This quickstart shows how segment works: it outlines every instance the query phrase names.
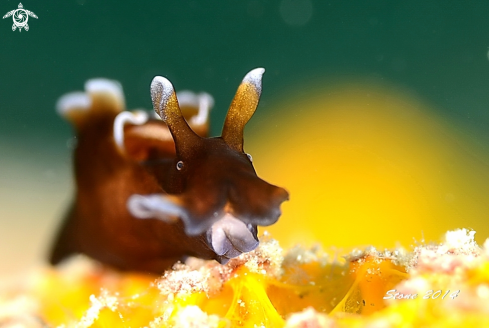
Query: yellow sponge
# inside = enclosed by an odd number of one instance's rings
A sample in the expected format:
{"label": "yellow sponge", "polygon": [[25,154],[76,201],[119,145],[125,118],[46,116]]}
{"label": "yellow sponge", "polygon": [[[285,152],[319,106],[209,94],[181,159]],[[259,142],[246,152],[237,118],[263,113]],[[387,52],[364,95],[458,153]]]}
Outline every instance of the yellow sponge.
{"label": "yellow sponge", "polygon": [[400,249],[379,251],[371,247],[364,250],[356,250],[344,256],[329,255],[318,246],[311,249],[296,247],[284,252],[275,240],[264,236],[258,249],[232,260],[226,265],[191,258],[185,263],[179,263],[161,276],[116,272],[82,256],[73,258],[59,267],[40,269],[18,287],[0,291],[0,325],[34,327],[248,327],[457,327],[489,327],[489,241],[480,248],[474,241],[475,232],[463,229],[446,233],[444,243],[417,246],[411,251]]}

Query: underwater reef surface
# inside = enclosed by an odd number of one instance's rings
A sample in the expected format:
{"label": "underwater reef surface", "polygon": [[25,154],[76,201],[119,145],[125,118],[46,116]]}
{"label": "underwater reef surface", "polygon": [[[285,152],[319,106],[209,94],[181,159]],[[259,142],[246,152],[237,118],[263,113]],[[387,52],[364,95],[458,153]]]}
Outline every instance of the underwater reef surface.
{"label": "underwater reef surface", "polygon": [[311,249],[295,247],[285,251],[267,233],[263,236],[259,247],[222,265],[216,262],[190,258],[184,263],[179,263],[160,276],[117,272],[83,256],[74,257],[57,267],[44,267],[33,271],[16,284],[3,287],[0,293],[0,327],[259,327],[459,327],[489,327],[489,238],[481,248],[474,240],[475,231],[461,230],[447,232],[442,243],[421,244],[408,251],[402,248],[380,251],[374,248],[358,249],[348,254],[329,255],[318,246]]}

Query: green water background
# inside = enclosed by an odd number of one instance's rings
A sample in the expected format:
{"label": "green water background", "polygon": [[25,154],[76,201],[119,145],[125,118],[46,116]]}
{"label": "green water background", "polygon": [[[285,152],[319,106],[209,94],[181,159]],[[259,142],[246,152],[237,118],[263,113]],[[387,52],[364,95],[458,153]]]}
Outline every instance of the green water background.
{"label": "green water background", "polygon": [[[12,18],[0,20],[0,139],[9,143],[43,145],[46,140],[53,147],[69,134],[69,127],[54,113],[54,105],[60,94],[82,88],[85,80],[94,77],[108,77],[121,81],[125,90],[128,107],[150,107],[148,84],[154,75],[164,75],[171,79],[177,89],[206,90],[215,96],[217,105],[213,114],[213,132],[218,133],[228,105],[239,81],[249,69],[262,66],[266,68],[264,102],[283,96],[281,92],[288,86],[323,77],[373,76],[407,87],[445,111],[444,115],[454,117],[486,141],[489,134],[489,62],[487,56],[489,44],[489,1],[473,1],[466,3],[451,1],[334,1],[292,0],[205,1],[173,0],[140,2],[79,0],[75,1],[24,1],[24,7],[36,13],[39,19],[29,18],[30,31],[11,31]],[[0,12],[6,12],[17,7],[17,0],[0,2]]]}

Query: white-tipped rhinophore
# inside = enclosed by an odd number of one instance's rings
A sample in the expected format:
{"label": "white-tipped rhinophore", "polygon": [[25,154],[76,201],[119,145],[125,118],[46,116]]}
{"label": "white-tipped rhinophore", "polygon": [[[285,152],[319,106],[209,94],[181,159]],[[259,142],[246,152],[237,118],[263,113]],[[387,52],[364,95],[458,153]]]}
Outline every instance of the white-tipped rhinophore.
{"label": "white-tipped rhinophore", "polygon": [[257,68],[252,70],[246,74],[242,81],[244,83],[249,83],[253,85],[256,89],[260,97],[262,90],[262,77],[265,72],[265,68]]}
{"label": "white-tipped rhinophore", "polygon": [[[183,90],[176,93],[177,97],[180,107],[191,107],[199,109],[197,115],[191,117],[188,123],[192,126],[198,125],[199,126],[204,124],[208,121],[209,111],[213,108],[215,103],[213,97],[209,94],[204,92],[198,93],[198,94],[188,90]],[[161,119],[159,115],[155,112],[153,117],[157,119]]]}
{"label": "white-tipped rhinophore", "polygon": [[155,76],[150,86],[151,96],[154,108],[155,108],[163,121],[166,121],[166,117],[161,117],[164,113],[160,110],[165,107],[174,90],[173,86],[170,81],[165,78],[161,76]]}
{"label": "white-tipped rhinophore", "polygon": [[132,112],[124,111],[118,114],[115,119],[113,125],[113,135],[114,141],[119,150],[123,152],[125,151],[124,146],[124,128],[125,124],[141,125],[146,123],[149,118],[148,112],[141,110],[136,110]]}
{"label": "white-tipped rhinophore", "polygon": [[80,92],[72,92],[64,95],[59,98],[56,104],[56,110],[59,115],[67,119],[75,112],[84,112],[88,111],[91,106],[91,100],[89,96],[84,92],[78,91]]}
{"label": "white-tipped rhinophore", "polygon": [[179,156],[186,157],[200,144],[201,138],[190,128],[183,115],[179,105],[177,97],[172,84],[165,78],[160,76],[156,76],[151,83],[151,96],[155,112],[160,115],[161,119],[167,124],[175,143],[176,152]]}
{"label": "white-tipped rhinophore", "polygon": [[160,194],[143,195],[135,194],[130,196],[127,202],[127,207],[130,213],[135,217],[139,219],[150,219],[152,218],[161,220],[168,223],[173,223],[180,217],[187,217],[187,211],[179,205],[174,203],[164,195]]}
{"label": "white-tipped rhinophore", "polygon": [[257,247],[259,243],[255,238],[253,234],[244,222],[227,213],[219,220],[214,223],[210,229],[211,243],[213,249],[218,255],[230,258],[236,257],[243,253],[251,251]]}
{"label": "white-tipped rhinophore", "polygon": [[247,73],[243,79],[234,97],[228,110],[221,135],[222,139],[232,148],[239,152],[243,152],[243,138],[245,125],[250,120],[257,108],[261,94],[262,88],[262,77],[265,71],[263,68],[256,68]]}

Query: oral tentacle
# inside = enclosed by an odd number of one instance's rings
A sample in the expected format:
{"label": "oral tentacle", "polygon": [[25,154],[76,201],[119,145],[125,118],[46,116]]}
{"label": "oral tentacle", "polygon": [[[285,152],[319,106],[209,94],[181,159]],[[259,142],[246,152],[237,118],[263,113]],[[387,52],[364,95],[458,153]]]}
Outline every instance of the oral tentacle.
{"label": "oral tentacle", "polygon": [[[195,217],[195,213],[192,213],[188,206],[186,206],[184,197],[174,195],[160,194],[141,195],[136,194],[129,197],[127,203],[127,207],[129,211],[135,218],[142,219],[157,219],[167,223],[176,223],[179,219],[183,221],[185,233],[188,236],[196,236],[206,231],[211,223],[207,220],[203,220]],[[213,220],[217,220],[222,215],[217,212]]]}
{"label": "oral tentacle", "polygon": [[158,194],[153,194],[144,196],[142,195],[137,194],[130,196],[127,202],[127,207],[130,213],[135,217],[139,219],[158,219],[167,223],[174,223],[180,218],[188,217],[187,210],[173,201],[169,196]]}

